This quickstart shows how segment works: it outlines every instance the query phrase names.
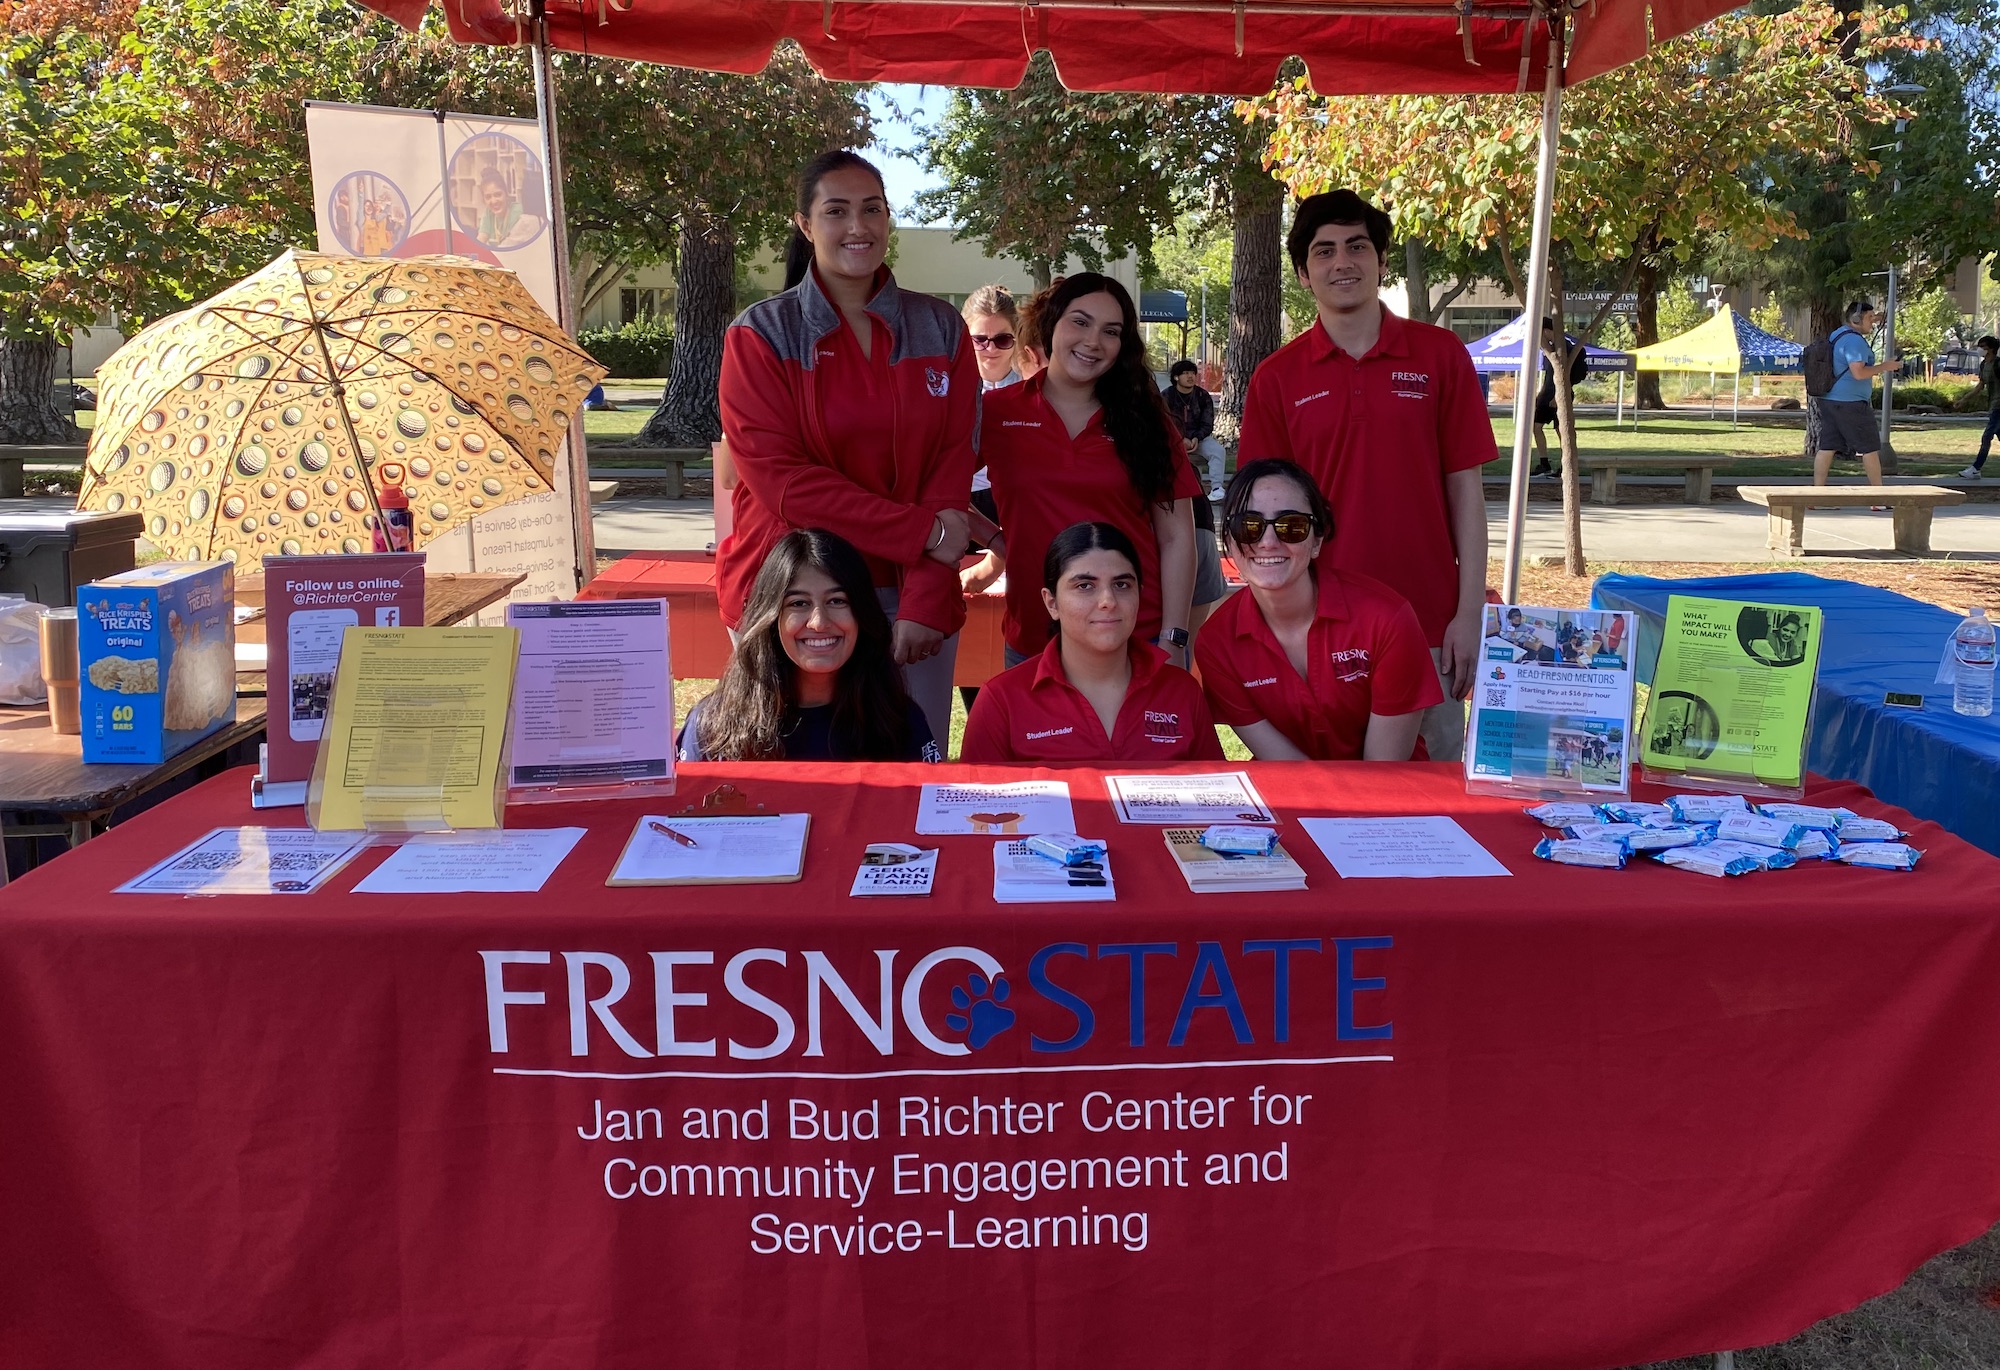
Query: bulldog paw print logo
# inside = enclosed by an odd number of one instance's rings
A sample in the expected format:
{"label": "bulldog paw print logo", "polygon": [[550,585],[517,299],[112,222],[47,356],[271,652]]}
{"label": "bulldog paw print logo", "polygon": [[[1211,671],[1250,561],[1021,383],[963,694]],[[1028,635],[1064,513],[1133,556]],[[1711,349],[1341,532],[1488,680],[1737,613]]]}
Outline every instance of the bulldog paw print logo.
{"label": "bulldog paw print logo", "polygon": [[966,1045],[973,1050],[978,1050],[998,1035],[1012,1027],[1016,1018],[1014,1011],[1003,1006],[1012,991],[1004,975],[994,977],[990,984],[983,975],[974,972],[965,985],[954,986],[951,991],[951,1003],[956,1011],[946,1014],[945,1025],[953,1031],[966,1033]]}

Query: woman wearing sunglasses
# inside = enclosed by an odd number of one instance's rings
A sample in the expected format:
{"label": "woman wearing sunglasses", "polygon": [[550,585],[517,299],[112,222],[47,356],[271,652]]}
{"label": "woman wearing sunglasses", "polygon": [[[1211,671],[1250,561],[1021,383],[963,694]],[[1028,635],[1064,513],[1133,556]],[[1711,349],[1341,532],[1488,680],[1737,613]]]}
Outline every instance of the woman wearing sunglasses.
{"label": "woman wearing sunglasses", "polygon": [[[1137,633],[1166,647],[1174,664],[1184,667],[1197,558],[1191,501],[1203,492],[1148,368],[1136,308],[1123,285],[1099,273],[1078,273],[1042,292],[1027,306],[1022,341],[1046,352],[1048,367],[1023,383],[985,396],[980,440],[1005,536],[1003,554],[1019,569],[1039,567],[1056,534],[1081,521],[1103,521],[1116,527],[1136,547],[1139,594]],[[1009,577],[1004,633],[1009,665],[1035,658],[1050,638],[1050,625],[1031,576]]]}
{"label": "woman wearing sunglasses", "polygon": [[[1014,296],[1001,284],[988,284],[972,292],[961,310],[973,347],[983,392],[990,392],[1020,383],[1025,376],[1018,363],[1020,319]],[[960,569],[961,587],[965,593],[980,593],[993,584],[1004,570],[1004,559],[990,547],[975,546],[976,559]],[[982,464],[973,474],[971,507],[997,526],[999,519],[986,467]],[[969,709],[977,687],[960,687]]]}
{"label": "woman wearing sunglasses", "polygon": [[1321,553],[1335,533],[1328,501],[1307,472],[1287,459],[1261,459],[1242,467],[1228,488],[1224,504],[1223,532],[1247,589],[1227,599],[1203,627],[1196,654],[1215,719],[1231,726],[1259,760],[1409,760],[1417,750],[1422,711],[1443,699],[1423,632],[1409,602],[1376,579],[1336,569]]}
{"label": "woman wearing sunglasses", "polygon": [[1147,764],[1184,760],[1221,760],[1224,756],[1200,686],[1158,648],[1135,637],[1143,584],[1138,551],[1123,531],[1104,521],[1072,525],[1052,538],[1044,556],[1041,595],[1044,612],[1057,631],[1040,656],[1005,671],[982,688],[962,735],[961,760],[972,763]]}

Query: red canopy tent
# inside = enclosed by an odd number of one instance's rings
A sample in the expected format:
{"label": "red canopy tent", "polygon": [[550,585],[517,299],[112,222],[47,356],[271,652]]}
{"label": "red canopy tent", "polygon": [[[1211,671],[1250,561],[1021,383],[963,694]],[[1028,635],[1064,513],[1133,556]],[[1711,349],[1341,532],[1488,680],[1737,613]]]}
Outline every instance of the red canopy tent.
{"label": "red canopy tent", "polygon": [[[1302,57],[1314,88],[1324,94],[1415,94],[1543,92],[1543,121],[1526,315],[1545,313],[1547,262],[1561,89],[1641,57],[1653,41],[1667,41],[1734,7],[1726,0],[1129,0],[596,0],[441,0],[456,41],[533,47],[550,203],[561,220],[561,175],[547,57],[549,48],[703,69],[747,73],[763,69],[778,42],[794,40],[817,70],[831,79],[1012,88],[1036,50],[1048,49],[1066,86],[1077,90],[1253,95],[1267,91],[1286,57]],[[1516,396],[1516,420],[1503,595],[1515,599],[1526,503],[1530,418],[1539,362],[1531,334],[1525,336]],[[414,29],[430,0],[361,0],[368,6]],[[557,271],[568,325],[567,262]]]}

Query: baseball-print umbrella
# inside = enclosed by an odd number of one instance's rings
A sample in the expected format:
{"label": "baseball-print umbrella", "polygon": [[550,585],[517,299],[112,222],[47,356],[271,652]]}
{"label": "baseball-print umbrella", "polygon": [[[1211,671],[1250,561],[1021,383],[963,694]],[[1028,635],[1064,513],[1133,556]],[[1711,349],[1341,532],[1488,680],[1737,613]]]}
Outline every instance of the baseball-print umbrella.
{"label": "baseball-print umbrella", "polygon": [[141,513],[149,541],[173,558],[256,561],[266,554],[370,551],[382,492],[398,486],[408,499],[415,547],[501,504],[552,489],[557,454],[573,415],[604,370],[562,333],[512,272],[459,257],[376,259],[291,252],[198,306],[158,321],[131,339],[106,365],[78,508]]}

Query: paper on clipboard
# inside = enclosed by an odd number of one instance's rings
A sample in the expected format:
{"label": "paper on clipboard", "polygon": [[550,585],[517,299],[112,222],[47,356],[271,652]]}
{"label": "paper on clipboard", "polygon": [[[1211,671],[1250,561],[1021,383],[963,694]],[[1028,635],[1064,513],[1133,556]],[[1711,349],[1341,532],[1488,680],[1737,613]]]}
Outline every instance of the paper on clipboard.
{"label": "paper on clipboard", "polygon": [[788,814],[714,817],[646,815],[640,819],[606,882],[608,886],[794,882],[801,879],[810,815]]}

